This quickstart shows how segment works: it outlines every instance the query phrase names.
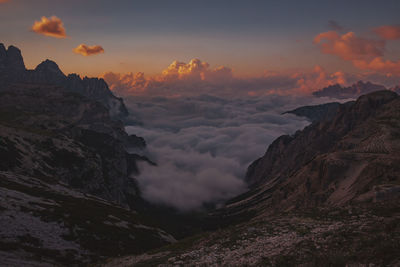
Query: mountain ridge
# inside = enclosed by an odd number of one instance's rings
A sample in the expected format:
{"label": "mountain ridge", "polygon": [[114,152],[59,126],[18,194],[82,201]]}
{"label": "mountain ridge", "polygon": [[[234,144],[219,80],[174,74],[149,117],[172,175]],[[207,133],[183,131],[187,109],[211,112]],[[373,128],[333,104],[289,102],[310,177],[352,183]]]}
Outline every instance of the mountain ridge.
{"label": "mountain ridge", "polygon": [[7,50],[4,45],[0,42],[0,85],[6,86],[15,83],[55,85],[65,88],[65,90],[75,92],[83,95],[89,98],[99,102],[109,109],[111,116],[118,119],[122,119],[128,115],[128,111],[122,99],[117,97],[112,93],[104,79],[83,77],[83,79],[76,74],[70,74],[66,76],[59,68],[55,62],[48,59],[44,60],[33,70],[27,70],[20,50],[14,46],[9,46]]}

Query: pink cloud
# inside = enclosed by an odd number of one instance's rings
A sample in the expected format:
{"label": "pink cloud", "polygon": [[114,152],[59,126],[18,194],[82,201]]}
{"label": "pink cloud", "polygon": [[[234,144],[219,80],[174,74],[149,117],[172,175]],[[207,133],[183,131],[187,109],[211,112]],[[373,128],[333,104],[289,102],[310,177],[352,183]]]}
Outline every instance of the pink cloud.
{"label": "pink cloud", "polygon": [[349,32],[345,34],[341,35],[334,31],[331,31],[318,34],[314,39],[314,43],[320,48],[322,53],[335,55],[343,59],[352,63],[354,67],[364,71],[369,71],[377,73],[381,73],[387,76],[400,75],[400,60],[395,61],[384,59],[386,40],[392,40],[400,38],[400,27],[394,26],[382,26],[374,29],[374,31],[383,39],[377,40],[357,37],[354,32]]}
{"label": "pink cloud", "polygon": [[386,40],[393,40],[400,39],[400,25],[386,25],[378,27],[377,27],[373,29],[373,33],[374,32],[383,39]]}
{"label": "pink cloud", "polygon": [[353,61],[354,66],[355,66],[360,69],[365,70],[371,70],[373,71],[385,73],[389,76],[396,75],[400,75],[400,60],[396,61],[386,60],[381,57],[377,57],[369,61],[363,60],[357,60]]}
{"label": "pink cloud", "polygon": [[349,32],[342,35],[339,34],[335,31],[328,31],[330,32],[319,33],[314,39],[314,43],[320,47],[322,53],[327,54],[331,54],[336,55],[340,57],[345,60],[351,60],[358,59],[371,58],[384,55],[383,54],[385,46],[385,41],[362,38],[356,36],[354,32]]}

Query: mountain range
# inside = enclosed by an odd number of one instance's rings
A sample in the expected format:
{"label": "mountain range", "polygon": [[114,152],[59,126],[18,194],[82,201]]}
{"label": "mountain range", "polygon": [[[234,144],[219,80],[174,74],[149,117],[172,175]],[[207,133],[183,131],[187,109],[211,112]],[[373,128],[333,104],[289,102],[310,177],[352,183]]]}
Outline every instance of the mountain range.
{"label": "mountain range", "polygon": [[346,99],[350,94],[364,94],[364,86],[380,90],[359,96],[356,101],[302,107],[287,112],[306,117],[313,123],[291,135],[283,135],[270,144],[264,155],[250,165],[244,178],[250,190],[207,213],[176,214],[172,209],[153,205],[144,200],[135,177],[138,173],[138,162],[157,165],[142,153],[146,146],[144,138],[126,133],[121,119],[128,113],[122,99],[115,97],[102,79],[80,77],[74,74],[65,76],[54,62],[46,59],[33,70],[26,70],[20,50],[11,45],[7,50],[0,44],[0,259],[4,266],[67,266],[84,265],[125,266],[209,266],[291,266],[400,265],[400,233],[400,97],[393,91],[361,81],[352,89],[324,89],[320,91],[331,94],[336,90]]}
{"label": "mountain range", "polygon": [[110,90],[106,82],[102,79],[85,77],[82,79],[76,74],[70,74],[67,76],[62,72],[54,61],[46,60],[41,63],[33,70],[27,70],[20,50],[13,46],[9,46],[7,50],[4,45],[0,42],[0,85],[2,89],[7,88],[8,85],[17,83],[49,85],[56,85],[64,88],[72,92],[78,93],[102,104],[108,109],[112,117],[122,118],[128,115],[128,112],[121,98],[116,97]]}

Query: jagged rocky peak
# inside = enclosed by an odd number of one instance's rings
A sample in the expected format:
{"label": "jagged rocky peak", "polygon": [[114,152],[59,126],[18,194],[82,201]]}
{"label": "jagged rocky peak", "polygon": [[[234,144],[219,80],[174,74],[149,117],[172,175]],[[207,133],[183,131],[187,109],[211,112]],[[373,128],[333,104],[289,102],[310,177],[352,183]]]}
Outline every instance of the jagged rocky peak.
{"label": "jagged rocky peak", "polygon": [[46,60],[40,63],[35,69],[35,71],[42,72],[50,73],[54,75],[61,76],[65,76],[63,72],[61,71],[59,67],[54,61],[47,59]]}
{"label": "jagged rocky peak", "polygon": [[0,68],[7,68],[13,71],[24,71],[25,67],[21,52],[17,47],[13,46],[9,46],[7,50],[6,50],[4,45],[0,42]]}
{"label": "jagged rocky peak", "polygon": [[104,91],[108,93],[112,93],[111,92],[107,84],[104,80],[105,79],[99,78],[90,78],[86,76],[83,79],[83,81],[86,85],[97,89],[98,90]]}
{"label": "jagged rocky peak", "polygon": [[116,97],[110,90],[107,84],[103,79],[86,77],[82,79],[76,74],[70,74],[67,76],[61,71],[59,67],[54,61],[47,59],[41,63],[33,70],[27,70],[25,68],[21,52],[18,48],[11,46],[6,50],[3,44],[0,44],[0,85],[9,85],[17,83],[51,85],[62,87],[68,91],[80,94],[91,99],[99,102],[106,107],[113,118],[121,119],[127,116],[128,112],[121,98]]}
{"label": "jagged rocky peak", "polygon": [[386,90],[385,86],[368,82],[359,81],[348,87],[341,86],[340,84],[331,85],[313,93],[314,96],[321,97],[329,97],[341,99],[350,98],[355,98],[363,94],[371,93],[375,91]]}

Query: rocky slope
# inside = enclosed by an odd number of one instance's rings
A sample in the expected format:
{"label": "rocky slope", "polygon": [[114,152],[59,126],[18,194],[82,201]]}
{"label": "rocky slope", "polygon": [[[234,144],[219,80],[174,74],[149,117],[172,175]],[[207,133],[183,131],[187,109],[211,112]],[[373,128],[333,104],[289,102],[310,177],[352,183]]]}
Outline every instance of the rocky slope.
{"label": "rocky slope", "polygon": [[159,249],[149,251],[144,254],[107,260],[103,265],[108,267],[121,266],[398,266],[400,262],[398,253],[400,246],[400,223],[399,202],[395,203],[380,202],[367,205],[351,206],[341,208],[319,209],[282,213],[277,216],[254,217],[251,221],[190,237],[178,242]]}
{"label": "rocky slope", "polygon": [[101,104],[64,88],[50,85],[24,84],[14,84],[10,86],[3,86],[0,91],[0,188],[1,192],[0,223],[0,262],[12,265],[55,263],[64,264],[92,262],[106,256],[114,256],[130,253],[137,253],[172,242],[174,238],[156,226],[161,226],[140,212],[146,203],[142,200],[134,176],[138,171],[136,162],[149,160],[139,154],[128,153],[127,151],[140,151],[145,145],[143,138],[126,134],[122,123],[111,118],[107,109]]}
{"label": "rocky slope", "polygon": [[59,181],[58,177],[50,178],[19,175],[13,172],[6,172],[0,171],[0,261],[2,266],[62,266],[84,265],[102,260],[107,257],[129,254],[137,254],[175,241],[173,237],[131,211],[90,195],[82,193]]}
{"label": "rocky slope", "polygon": [[85,77],[82,80],[78,75],[74,74],[64,75],[56,63],[50,60],[46,60],[41,63],[33,70],[26,70],[23,58],[19,49],[13,46],[9,46],[7,50],[0,42],[0,87],[16,83],[38,84],[45,85],[54,85],[62,87],[72,92],[78,93],[88,98],[99,102],[105,106],[109,111],[111,116],[117,118],[122,118],[128,115],[128,112],[124,104],[122,99],[114,96],[103,79]]}
{"label": "rocky slope", "polygon": [[332,98],[343,99],[356,98],[364,94],[370,93],[375,91],[386,90],[385,86],[375,84],[368,82],[364,83],[363,81],[358,81],[358,82],[348,87],[344,87],[338,84],[332,85],[315,92],[312,94],[317,97],[328,97]]}
{"label": "rocky slope", "polygon": [[384,199],[398,198],[400,189],[400,156],[398,152],[400,147],[400,97],[392,91],[379,91],[361,97],[352,105],[343,107],[333,119],[314,123],[291,136],[287,135],[279,137],[269,147],[264,156],[254,162],[249,166],[246,178],[251,190],[243,195],[229,202],[225,208],[216,213],[218,218],[236,218],[246,216],[254,216],[261,213],[272,214],[276,212],[324,206],[336,207],[360,202],[377,201]]}

